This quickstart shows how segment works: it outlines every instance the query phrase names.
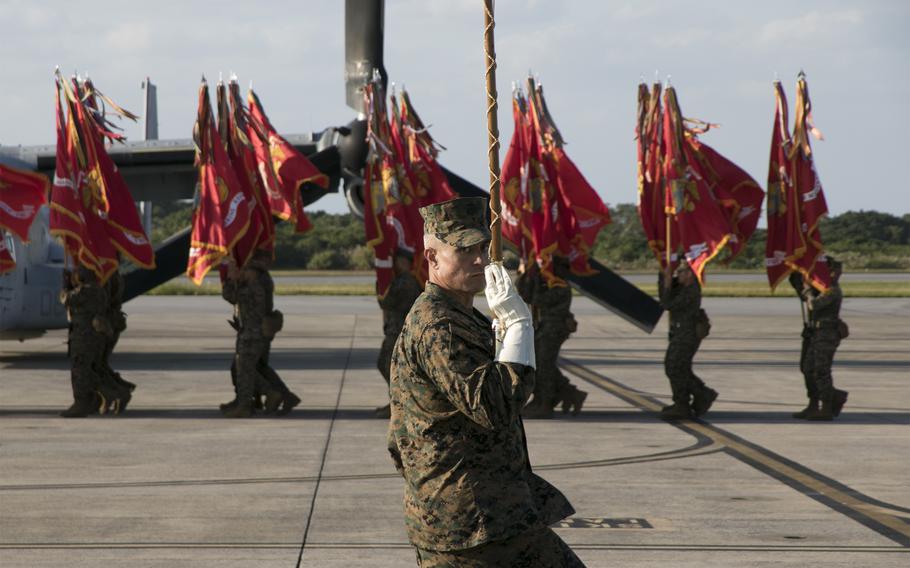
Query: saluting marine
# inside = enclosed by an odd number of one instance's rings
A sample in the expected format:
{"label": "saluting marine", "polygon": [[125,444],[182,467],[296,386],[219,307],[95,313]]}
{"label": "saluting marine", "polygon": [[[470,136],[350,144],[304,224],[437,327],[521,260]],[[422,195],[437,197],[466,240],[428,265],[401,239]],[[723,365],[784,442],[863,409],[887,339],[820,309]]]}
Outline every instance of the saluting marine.
{"label": "saluting marine", "polygon": [[[535,319],[535,345],[537,369],[533,401],[522,411],[524,416],[530,418],[552,418],[555,405],[562,403],[562,412],[576,415],[580,412],[588,393],[572,385],[558,367],[558,358],[562,345],[577,328],[577,323],[571,311],[572,291],[568,285],[550,287],[537,271],[537,275],[531,297],[531,303]],[[553,256],[553,274],[564,281],[568,277],[569,262],[567,257]]]}
{"label": "saluting marine", "polygon": [[805,361],[805,374],[807,378],[807,393],[810,400],[806,408],[794,415],[794,417],[814,421],[829,421],[839,415],[848,397],[848,392],[834,388],[831,369],[835,352],[842,339],[848,336],[848,328],[839,316],[843,297],[839,282],[842,271],[842,263],[829,257],[828,264],[831,276],[831,284],[825,292],[819,294],[808,283],[804,283],[801,297],[808,305],[810,336]]}
{"label": "saluting marine", "polygon": [[[490,237],[484,218],[486,199],[461,198],[420,208],[425,224],[425,255],[429,269],[429,282],[409,312],[394,351],[391,369],[389,451],[405,482],[405,523],[410,542],[415,546],[419,566],[524,567],[576,567],[584,565],[549,526],[575,511],[557,489],[531,471],[520,413],[534,388],[535,362],[531,315],[500,263],[488,265],[487,248]],[[496,334],[490,321],[473,307],[474,295],[483,289],[497,321]]]}
{"label": "saluting marine", "polygon": [[708,411],[719,393],[707,386],[692,370],[693,360],[703,338],[708,335],[710,324],[706,313],[701,307],[701,291],[699,283],[687,262],[683,261],[679,265],[676,278],[672,278],[669,265],[659,274],[658,287],[661,304],[669,313],[670,318],[668,347],[665,357],[665,372],[671,384],[673,404],[663,408],[660,414],[662,418],[672,420],[703,416]]}
{"label": "saluting marine", "polygon": [[[390,371],[393,348],[398,338],[409,310],[422,291],[421,286],[412,272],[413,264],[413,254],[409,251],[398,248],[394,256],[393,267],[395,277],[390,284],[385,296],[378,300],[383,316],[383,331],[384,337],[377,361],[377,367],[387,384],[390,384]],[[390,418],[390,404],[376,408],[375,414],[377,418]]]}
{"label": "saluting marine", "polygon": [[242,269],[238,270],[234,263],[229,263],[228,276],[223,284],[222,295],[228,301],[236,305],[235,322],[239,327],[232,375],[235,385],[236,399],[220,406],[225,417],[237,418],[250,416],[261,395],[265,395],[264,410],[266,414],[287,414],[300,403],[300,398],[289,389],[269,364],[268,360],[271,342],[283,326],[283,316],[280,311],[274,309],[274,284],[268,272],[271,254],[266,251],[257,251]]}

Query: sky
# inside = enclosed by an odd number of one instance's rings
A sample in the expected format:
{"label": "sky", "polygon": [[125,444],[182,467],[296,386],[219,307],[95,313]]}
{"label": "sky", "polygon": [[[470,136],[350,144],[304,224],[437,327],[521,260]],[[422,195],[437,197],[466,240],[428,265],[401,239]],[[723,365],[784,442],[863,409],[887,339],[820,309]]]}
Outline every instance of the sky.
{"label": "sky", "polygon": [[[550,110],[568,144],[566,150],[607,204],[636,202],[637,194],[634,131],[637,83],[670,77],[685,115],[722,125],[701,138],[765,185],[774,108],[772,81],[779,77],[793,105],[796,76],[801,69],[807,73],[816,124],[826,138],[812,143],[831,214],[863,209],[902,214],[910,212],[910,186],[902,172],[910,153],[903,139],[910,123],[910,2],[902,0],[821,0],[745,2],[725,0],[499,0],[496,4],[496,45],[502,157],[512,134],[510,87],[533,71],[543,85]],[[0,47],[0,145],[53,144],[53,70],[58,64],[65,73],[88,73],[100,89],[130,111],[142,112],[141,81],[148,75],[158,86],[159,138],[189,138],[194,121],[199,78],[237,73],[244,90],[251,80],[273,123],[282,133],[305,133],[350,122],[355,113],[344,104],[344,0],[246,1],[22,1],[0,0]],[[439,161],[474,183],[487,187],[486,132],[482,2],[478,0],[385,0],[385,64],[391,81],[406,87],[415,106],[437,140],[448,148]],[[334,212],[347,210],[341,195],[329,195],[311,207]],[[129,139],[141,140],[141,128],[129,124],[125,129]]]}

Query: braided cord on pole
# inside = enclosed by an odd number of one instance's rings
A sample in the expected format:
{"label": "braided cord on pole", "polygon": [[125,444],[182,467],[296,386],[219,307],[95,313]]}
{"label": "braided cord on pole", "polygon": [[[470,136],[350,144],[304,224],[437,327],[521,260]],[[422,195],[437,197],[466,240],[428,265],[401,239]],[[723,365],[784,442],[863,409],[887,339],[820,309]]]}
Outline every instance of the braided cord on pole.
{"label": "braided cord on pole", "polygon": [[490,256],[492,261],[498,262],[502,260],[501,218],[500,185],[499,136],[497,110],[498,109],[495,73],[496,69],[496,60],[494,42],[494,0],[484,0],[485,25],[484,30],[485,75],[486,79],[487,111],[488,141],[488,156],[490,180],[489,190],[491,219],[490,228],[492,237],[490,247]]}

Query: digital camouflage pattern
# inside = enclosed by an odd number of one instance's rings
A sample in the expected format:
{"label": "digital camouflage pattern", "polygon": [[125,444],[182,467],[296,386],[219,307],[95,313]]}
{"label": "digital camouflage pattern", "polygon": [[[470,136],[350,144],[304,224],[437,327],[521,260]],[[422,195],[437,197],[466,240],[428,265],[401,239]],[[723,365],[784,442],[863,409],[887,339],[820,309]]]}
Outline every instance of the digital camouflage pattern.
{"label": "digital camouflage pattern", "polygon": [[125,286],[123,277],[119,271],[115,271],[108,280],[105,286],[108,299],[108,307],[106,316],[111,326],[111,335],[106,337],[105,346],[100,372],[106,375],[108,380],[131,392],[135,389],[135,384],[123,379],[121,375],[110,366],[110,357],[118,342],[121,334],[127,327],[125,314],[122,310],[123,296]]}
{"label": "digital camouflage pattern", "polygon": [[383,313],[383,331],[384,337],[377,362],[377,366],[385,381],[390,383],[390,368],[393,349],[403,326],[408,312],[413,304],[422,292],[420,284],[411,272],[405,272],[396,276],[391,283],[385,296],[378,301]]}
{"label": "digital camouflage pattern", "polygon": [[[810,348],[813,331],[810,319],[805,317],[805,313],[809,310],[807,300],[803,298],[804,288],[802,275],[797,271],[792,271],[789,277],[789,281],[799,297],[800,301],[803,305],[804,316],[803,327],[801,334],[801,349],[800,354],[799,367],[804,379],[804,383],[807,393],[807,397],[813,400],[817,400],[818,396],[816,390],[814,377],[812,371],[812,363],[810,355]],[[817,291],[813,287],[809,292],[810,294],[817,295]]]}
{"label": "digital camouflage pattern", "polygon": [[486,223],[487,199],[478,197],[460,198],[433,204],[420,208],[420,213],[424,221],[424,233],[433,235],[445,243],[458,248],[466,248],[491,239],[491,235]]}
{"label": "digital camouflage pattern", "polygon": [[549,527],[541,530],[530,531],[503,541],[490,542],[469,550],[448,552],[417,550],[418,564],[419,568],[449,568],[455,566],[462,568],[583,568],[584,565],[567,544]]}
{"label": "digital camouflage pattern", "polygon": [[61,301],[65,305],[70,324],[68,338],[69,346],[68,350],[71,363],[71,380],[74,400],[78,402],[91,402],[103,390],[102,380],[99,374],[106,343],[105,334],[97,328],[105,329],[101,323],[108,308],[108,300],[106,291],[88,271],[81,271],[82,280],[77,284],[64,289],[61,295]]}
{"label": "digital camouflage pattern", "polygon": [[660,274],[658,285],[661,305],[669,312],[670,319],[668,348],[665,357],[665,372],[670,382],[674,402],[689,404],[689,397],[705,387],[703,381],[695,375],[692,369],[693,360],[701,342],[696,333],[696,325],[701,305],[701,289],[696,281],[688,286],[683,286],[674,281],[673,286],[668,290],[664,287],[663,274]]}
{"label": "digital camouflage pattern", "polygon": [[830,399],[834,392],[833,379],[831,369],[835,353],[840,343],[841,339],[838,327],[840,310],[843,298],[842,291],[835,279],[826,291],[808,300],[812,334],[808,351],[809,368],[814,384],[816,396],[821,400]]}
{"label": "digital camouflage pattern", "polygon": [[494,337],[489,320],[473,309],[466,308],[438,286],[430,283],[409,312],[393,355],[391,371],[391,416],[388,445],[393,461],[405,480],[404,510],[406,527],[411,543],[424,551],[458,551],[540,530],[575,512],[557,489],[531,471],[520,412],[534,388],[534,370],[527,366],[494,362]]}
{"label": "digital camouflage pattern", "polygon": [[235,316],[239,324],[234,365],[234,380],[238,401],[248,401],[259,395],[270,391],[289,392],[286,386],[268,364],[268,355],[271,341],[273,337],[264,331],[265,320],[274,312],[274,283],[267,270],[251,260],[242,270],[238,278],[225,280],[221,293],[225,300],[236,305]]}
{"label": "digital camouflage pattern", "polygon": [[559,286],[549,287],[543,279],[539,277],[533,295],[533,304],[537,323],[535,331],[535,348],[537,371],[537,380],[534,391],[535,400],[544,401],[555,404],[559,394],[570,387],[570,382],[561,372],[557,363],[562,344],[567,340],[573,330],[574,317],[571,312],[572,290],[567,286]]}

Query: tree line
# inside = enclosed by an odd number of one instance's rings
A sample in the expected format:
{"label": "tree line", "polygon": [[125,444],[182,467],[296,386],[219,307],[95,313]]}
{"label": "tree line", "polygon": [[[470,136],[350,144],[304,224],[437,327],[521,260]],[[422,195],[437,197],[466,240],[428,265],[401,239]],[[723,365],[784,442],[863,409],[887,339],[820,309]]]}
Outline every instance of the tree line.
{"label": "tree line", "polygon": [[[899,216],[873,211],[850,211],[824,219],[820,227],[827,251],[844,262],[847,270],[910,270],[910,214]],[[290,223],[279,223],[276,228],[276,268],[284,269],[343,270],[371,270],[372,252],[365,246],[363,222],[349,213],[337,214],[316,211],[308,213],[314,229],[302,235],[295,234]],[[610,208],[612,223],[601,231],[592,250],[593,256],[607,266],[617,270],[656,270],[656,262],[648,247],[634,204],[618,204]],[[157,207],[153,213],[152,239],[155,244],[190,225],[191,208],[187,206]],[[762,270],[764,266],[766,231],[759,228],[740,255],[729,263],[729,268]],[[517,257],[506,253],[506,263],[517,263]]]}

